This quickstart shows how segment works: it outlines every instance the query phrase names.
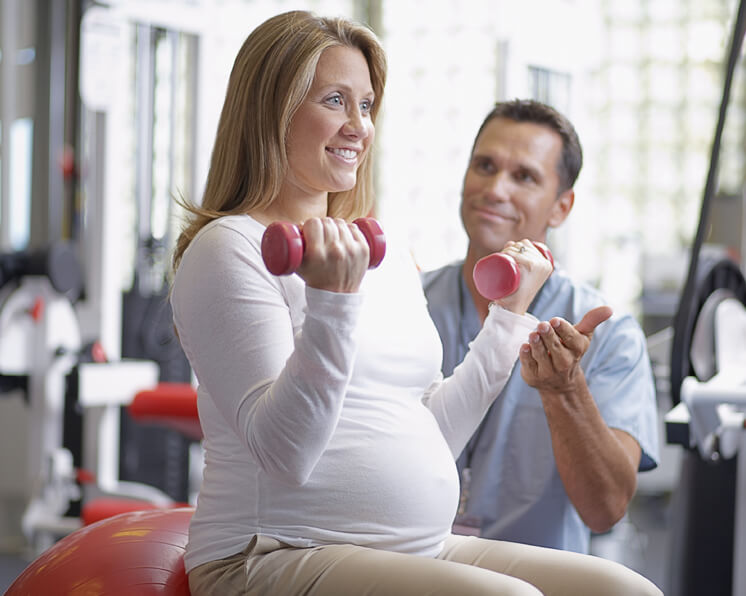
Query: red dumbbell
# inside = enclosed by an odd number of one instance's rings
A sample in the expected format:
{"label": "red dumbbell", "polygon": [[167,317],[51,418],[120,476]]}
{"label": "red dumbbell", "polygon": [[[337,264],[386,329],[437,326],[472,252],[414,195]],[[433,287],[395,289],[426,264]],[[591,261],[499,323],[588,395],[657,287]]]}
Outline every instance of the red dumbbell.
{"label": "red dumbbell", "polygon": [[[267,227],[264,233],[261,244],[262,257],[268,270],[275,275],[288,275],[294,273],[302,262],[305,248],[305,244],[301,230],[297,225],[287,222],[274,222]],[[370,217],[361,217],[354,221],[367,240],[370,250],[369,268],[375,268],[380,264],[385,255],[386,245],[384,233],[378,221]]]}
{"label": "red dumbbell", "polygon": [[[520,271],[516,262],[512,256],[501,252],[497,252],[484,257],[477,262],[473,271],[473,277],[476,288],[482,296],[490,300],[496,300],[514,293],[520,285]],[[534,242],[535,246],[554,267],[553,257],[547,246],[539,242]]]}

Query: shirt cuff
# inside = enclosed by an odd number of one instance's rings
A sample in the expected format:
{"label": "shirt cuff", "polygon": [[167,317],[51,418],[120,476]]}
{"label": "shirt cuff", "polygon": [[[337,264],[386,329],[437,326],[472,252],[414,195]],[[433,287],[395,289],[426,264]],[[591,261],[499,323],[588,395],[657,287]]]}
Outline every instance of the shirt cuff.
{"label": "shirt cuff", "polygon": [[353,326],[356,324],[363,302],[363,293],[350,293],[334,292],[306,286],[306,315],[318,320],[326,320],[331,327],[342,327],[346,324]]}
{"label": "shirt cuff", "polygon": [[529,313],[522,314],[518,314],[506,309],[495,302],[490,302],[488,309],[488,317],[512,326],[516,328],[524,328],[529,333],[535,329],[539,321],[535,316]]}

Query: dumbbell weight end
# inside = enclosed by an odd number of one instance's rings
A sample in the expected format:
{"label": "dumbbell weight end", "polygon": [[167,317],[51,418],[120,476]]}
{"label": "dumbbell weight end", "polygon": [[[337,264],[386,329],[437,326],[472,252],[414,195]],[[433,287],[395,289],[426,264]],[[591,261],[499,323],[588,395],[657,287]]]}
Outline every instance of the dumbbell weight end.
{"label": "dumbbell weight end", "polygon": [[[269,272],[275,275],[289,275],[296,271],[302,262],[305,248],[305,244],[301,230],[297,225],[287,222],[273,222],[266,229],[262,238],[261,246],[262,256]],[[354,220],[367,240],[370,250],[369,268],[375,268],[381,263],[385,255],[386,245],[384,233],[379,223],[374,218],[363,217]]]}
{"label": "dumbbell weight end", "polygon": [[[484,297],[490,300],[497,300],[513,293],[517,290],[520,284],[520,271],[516,262],[511,256],[501,252],[497,252],[484,257],[477,262],[473,271],[473,278],[477,291]],[[554,267],[553,257],[547,246],[539,242],[533,242],[536,247],[550,262]]]}
{"label": "dumbbell weight end", "polygon": [[294,272],[301,264],[305,248],[305,244],[300,228],[294,224],[287,222],[274,222],[266,228],[262,238],[261,249],[263,259],[268,270],[274,275],[288,275]]}

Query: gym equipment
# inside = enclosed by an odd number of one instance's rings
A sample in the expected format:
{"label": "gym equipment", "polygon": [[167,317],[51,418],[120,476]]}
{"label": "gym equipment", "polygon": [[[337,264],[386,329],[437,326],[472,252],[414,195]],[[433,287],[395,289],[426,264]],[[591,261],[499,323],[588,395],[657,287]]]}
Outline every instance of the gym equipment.
{"label": "gym equipment", "polygon": [[60,540],[28,565],[5,592],[5,596],[25,596],[47,594],[71,595],[76,594],[105,594],[109,596],[130,596],[134,594],[142,596],[189,596],[188,580],[184,566],[183,557],[188,537],[188,527],[194,508],[185,507],[174,509],[123,513],[77,530]]}
{"label": "gym equipment", "polygon": [[72,247],[57,245],[34,254],[14,253],[0,256],[0,394],[20,390],[28,408],[27,482],[30,488],[28,501],[21,520],[21,529],[33,552],[40,553],[57,539],[81,526],[76,508],[81,501],[88,501],[101,494],[142,499],[159,505],[173,503],[164,494],[145,484],[120,482],[118,472],[118,411],[138,390],[156,385],[158,378],[158,367],[154,362],[142,360],[107,361],[92,348],[88,354],[78,314],[69,296],[80,294],[82,277]]}
{"label": "gym equipment", "polygon": [[[169,428],[181,434],[191,441],[200,441],[203,437],[198,415],[196,390],[190,383],[160,382],[152,388],[138,391],[130,403],[126,407],[126,411],[132,420],[139,424],[148,424],[162,428]],[[83,503],[80,516],[84,526],[121,513],[188,506],[188,503],[178,501],[171,503],[160,501],[104,496]]]}
{"label": "gym equipment", "polygon": [[[144,425],[135,420],[129,404],[123,404],[120,417],[120,440],[119,471],[121,479],[155,486],[177,502],[191,501],[194,490],[191,475],[192,462],[196,453],[193,436],[179,432],[170,425]],[[191,379],[191,369],[175,334],[167,284],[157,291],[142,289],[139,283],[140,276],[137,272],[132,288],[122,296],[122,357],[152,360],[159,365],[158,382],[178,383],[189,383]]]}
{"label": "gym equipment", "polygon": [[[712,292],[701,308],[689,343],[691,364],[696,374],[684,378],[680,388],[681,401],[665,416],[667,442],[680,444],[687,449],[683,459],[678,491],[674,495],[672,509],[675,522],[672,529],[672,556],[686,573],[685,577],[673,576],[670,587],[675,594],[700,594],[706,588],[709,594],[743,594],[746,589],[746,570],[739,563],[746,555],[746,458],[746,311],[746,292],[742,275],[740,281],[741,291],[736,293],[729,288],[720,288]],[[704,280],[712,279],[713,275],[705,275]]]}
{"label": "gym equipment", "polygon": [[60,242],[32,252],[20,251],[0,255],[0,287],[12,282],[18,282],[23,276],[46,276],[54,289],[74,302],[81,294],[83,286],[82,273],[73,246],[65,242]]}
{"label": "gym equipment", "polygon": [[[269,271],[275,275],[289,275],[296,271],[302,262],[305,246],[302,231],[297,225],[287,222],[274,222],[267,227],[263,235],[261,245],[262,256]],[[386,246],[384,234],[380,225],[374,218],[368,217],[357,218],[353,223],[358,226],[365,237],[370,248],[370,255],[369,268],[375,268],[381,263],[385,255]]]}
{"label": "gym equipment", "polygon": [[[490,300],[496,300],[514,293],[520,285],[520,271],[516,262],[511,255],[501,252],[495,252],[480,259],[476,264],[473,271],[473,278],[477,289],[482,296]],[[532,242],[547,260],[554,266],[554,262],[551,252],[545,244],[538,242]]]}
{"label": "gym equipment", "polygon": [[746,2],[740,0],[733,27],[719,112],[697,230],[694,241],[686,280],[673,324],[674,330],[670,366],[670,383],[673,408],[664,416],[667,442],[685,447],[678,487],[671,498],[671,548],[668,593],[683,596],[705,594],[746,594],[746,567],[742,564],[746,551],[746,432],[743,419],[746,402],[746,376],[743,372],[746,349],[745,323],[746,287],[740,267],[725,258],[713,263],[699,256],[709,228],[709,212],[717,184],[719,153],[731,87],[746,28]]}
{"label": "gym equipment", "polygon": [[193,440],[201,440],[203,436],[198,415],[196,390],[191,384],[181,383],[161,382],[154,388],[137,392],[127,409],[131,417],[139,422],[149,422],[168,426],[182,433]]}
{"label": "gym equipment", "polygon": [[83,526],[88,526],[105,519],[111,518],[123,513],[148,511],[157,510],[159,511],[192,506],[188,503],[175,503],[164,505],[160,505],[145,501],[133,499],[112,497],[102,497],[85,503],[82,508],[80,517]]}

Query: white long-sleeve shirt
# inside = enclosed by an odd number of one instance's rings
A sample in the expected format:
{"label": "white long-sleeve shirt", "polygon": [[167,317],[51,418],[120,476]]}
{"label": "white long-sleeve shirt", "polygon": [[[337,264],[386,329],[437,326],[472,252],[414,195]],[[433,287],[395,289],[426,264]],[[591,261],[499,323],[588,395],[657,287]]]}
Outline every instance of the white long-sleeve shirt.
{"label": "white long-sleeve shirt", "polygon": [[204,437],[205,471],[185,557],[186,569],[240,552],[255,534],[264,534],[295,546],[347,543],[427,556],[436,556],[450,531],[458,503],[459,483],[454,461],[511,372],[520,347],[537,321],[493,306],[483,329],[472,344],[470,354],[445,382],[440,373],[442,347],[428,312],[419,277],[410,256],[388,240],[386,257],[378,268],[367,272],[358,294],[333,293],[306,287],[299,276],[275,277],[266,270],[259,252],[264,226],[246,215],[222,217],[204,227],[186,249],[174,280],[171,301],[180,341],[199,381],[198,406]]}

